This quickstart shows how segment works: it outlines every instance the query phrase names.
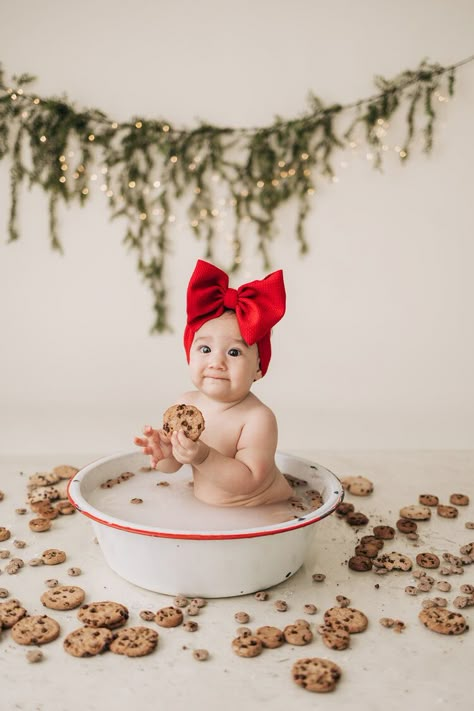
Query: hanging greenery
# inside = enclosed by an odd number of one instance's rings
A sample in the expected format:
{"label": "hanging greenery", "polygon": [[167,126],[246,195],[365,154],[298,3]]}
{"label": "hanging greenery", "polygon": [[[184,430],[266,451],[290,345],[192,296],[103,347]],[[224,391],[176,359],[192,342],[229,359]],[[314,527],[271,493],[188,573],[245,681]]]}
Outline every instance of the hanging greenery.
{"label": "hanging greenery", "polygon": [[[152,330],[160,332],[170,328],[167,310],[166,262],[177,202],[185,203],[191,231],[205,243],[204,258],[212,260],[219,235],[218,222],[224,212],[232,214],[232,257],[228,272],[237,270],[241,261],[243,224],[253,224],[265,270],[270,267],[270,243],[275,233],[277,208],[295,199],[298,207],[295,233],[301,253],[308,251],[304,223],[320,178],[333,178],[334,152],[365,142],[373,157],[374,166],[380,167],[386,146],[386,133],[394,116],[406,122],[406,137],[397,150],[401,161],[406,161],[417,135],[422,133],[425,152],[432,150],[436,103],[453,95],[456,68],[473,60],[474,56],[447,67],[422,61],[417,69],[404,71],[393,79],[375,77],[376,95],[348,104],[325,105],[317,96],[311,95],[307,112],[289,120],[277,117],[271,125],[259,128],[231,128],[203,123],[191,129],[176,128],[169,120],[135,117],[126,122],[115,122],[99,109],[78,110],[65,98],[41,97],[27,91],[35,77],[24,74],[7,83],[0,66],[0,158],[11,157],[11,203],[9,221],[9,241],[18,240],[18,196],[22,183],[41,186],[49,198],[49,228],[52,249],[62,251],[58,225],[59,202],[86,204],[93,185],[99,183],[109,202],[112,218],[124,217],[127,225],[123,242],[136,254],[138,269],[152,292],[155,315]],[[350,117],[341,130],[341,115]]]}

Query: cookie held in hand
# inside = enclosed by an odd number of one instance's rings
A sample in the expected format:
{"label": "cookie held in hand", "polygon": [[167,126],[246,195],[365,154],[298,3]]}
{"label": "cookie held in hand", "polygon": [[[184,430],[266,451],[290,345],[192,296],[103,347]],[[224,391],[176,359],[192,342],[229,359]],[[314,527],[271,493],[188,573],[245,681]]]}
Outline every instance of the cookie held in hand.
{"label": "cookie held in hand", "polygon": [[170,434],[181,429],[185,432],[186,436],[193,441],[197,441],[201,435],[205,428],[205,421],[203,416],[199,409],[192,405],[178,404],[170,407],[166,410],[163,416],[163,431]]}

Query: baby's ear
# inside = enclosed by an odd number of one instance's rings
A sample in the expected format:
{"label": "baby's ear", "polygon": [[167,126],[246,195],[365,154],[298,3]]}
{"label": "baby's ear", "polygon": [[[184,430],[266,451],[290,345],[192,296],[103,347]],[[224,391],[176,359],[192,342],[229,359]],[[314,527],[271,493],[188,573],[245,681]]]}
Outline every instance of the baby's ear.
{"label": "baby's ear", "polygon": [[258,369],[254,378],[254,381],[252,382],[255,382],[263,377],[261,367],[259,362]]}

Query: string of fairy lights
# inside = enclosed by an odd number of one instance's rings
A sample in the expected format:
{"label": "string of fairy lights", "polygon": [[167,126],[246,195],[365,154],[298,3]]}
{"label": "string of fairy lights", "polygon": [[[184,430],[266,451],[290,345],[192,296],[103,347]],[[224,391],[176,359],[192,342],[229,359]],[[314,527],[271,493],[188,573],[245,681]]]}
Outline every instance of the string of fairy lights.
{"label": "string of fairy lights", "polygon": [[[276,234],[277,210],[292,199],[299,206],[294,233],[301,253],[308,251],[304,225],[314,195],[319,191],[321,179],[338,184],[341,173],[355,157],[361,157],[379,169],[385,156],[395,153],[403,163],[410,157],[413,143],[422,135],[424,151],[431,151],[437,107],[453,97],[456,69],[474,60],[473,55],[447,67],[423,61],[417,69],[403,71],[393,79],[375,78],[377,94],[349,104],[324,105],[318,97],[310,95],[308,113],[288,120],[276,119],[271,125],[262,127],[225,127],[204,123],[192,129],[175,128],[170,121],[137,117],[123,123],[112,120],[100,110],[77,110],[68,100],[30,94],[26,89],[35,79],[30,75],[20,75],[7,82],[0,66],[0,160],[7,156],[11,159],[10,242],[19,238],[18,203],[22,183],[41,186],[49,200],[49,226],[52,249],[61,250],[58,221],[59,201],[85,204],[95,190],[102,192],[108,201],[112,218],[125,218],[124,244],[136,255],[138,270],[151,290],[155,315],[153,331],[168,330],[166,263],[172,243],[171,233],[193,234],[204,244],[204,258],[214,260],[216,251],[224,246],[230,264],[223,265],[230,273],[243,266],[243,249],[253,242],[261,255],[265,269],[270,268],[270,246]],[[336,151],[346,151],[351,158],[338,159],[336,168]],[[391,146],[390,133],[395,129],[401,137]]]}

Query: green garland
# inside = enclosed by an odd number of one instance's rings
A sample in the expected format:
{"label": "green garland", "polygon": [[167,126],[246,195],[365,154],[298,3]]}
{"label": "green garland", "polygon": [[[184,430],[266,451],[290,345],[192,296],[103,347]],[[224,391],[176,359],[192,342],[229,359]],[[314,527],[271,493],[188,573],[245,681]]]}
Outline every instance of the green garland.
{"label": "green garland", "polygon": [[[432,150],[436,99],[443,100],[442,92],[453,95],[456,68],[473,60],[474,56],[447,67],[423,61],[416,70],[406,70],[391,80],[375,77],[376,95],[347,105],[335,104],[327,106],[312,94],[308,112],[288,121],[278,116],[270,126],[259,128],[233,128],[203,123],[191,130],[177,129],[167,120],[136,117],[125,123],[115,122],[98,109],[76,110],[66,98],[41,98],[24,90],[35,78],[29,75],[14,76],[11,87],[7,85],[0,66],[0,159],[11,156],[11,203],[9,223],[9,241],[18,240],[18,195],[22,182],[40,186],[49,197],[49,224],[52,249],[61,251],[57,215],[59,201],[86,203],[93,183],[100,178],[111,209],[111,217],[126,217],[127,226],[124,242],[136,254],[138,269],[152,291],[155,316],[152,331],[169,330],[165,266],[176,201],[186,201],[190,227],[198,239],[205,241],[205,259],[212,259],[218,231],[216,225],[223,192],[225,207],[233,212],[232,263],[226,269],[235,272],[241,262],[242,224],[250,222],[256,227],[257,244],[266,269],[270,268],[269,245],[275,233],[276,209],[295,198],[298,206],[296,236],[302,254],[309,249],[303,227],[319,177],[333,178],[333,159],[336,149],[349,149],[361,132],[374,158],[374,165],[380,168],[385,147],[384,135],[392,118],[405,110],[406,137],[398,152],[401,160],[406,162],[417,133],[424,133],[424,151]],[[342,113],[353,115],[348,129],[342,130],[335,125]],[[28,143],[28,162],[23,156]]]}

